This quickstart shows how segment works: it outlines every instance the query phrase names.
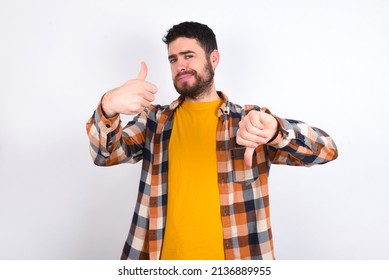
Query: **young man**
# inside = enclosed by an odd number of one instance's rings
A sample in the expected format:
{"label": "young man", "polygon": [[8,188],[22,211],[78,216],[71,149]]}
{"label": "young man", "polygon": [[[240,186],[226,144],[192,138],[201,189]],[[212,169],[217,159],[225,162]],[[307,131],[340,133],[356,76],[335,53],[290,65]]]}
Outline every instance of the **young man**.
{"label": "young man", "polygon": [[[274,254],[269,210],[268,179],[271,163],[302,166],[326,163],[337,158],[337,150],[334,142],[325,132],[301,122],[277,117],[265,108],[249,105],[242,107],[228,101],[226,95],[216,90],[214,82],[214,72],[219,62],[219,54],[214,33],[208,26],[193,22],[184,22],[172,27],[165,37],[174,85],[180,95],[177,100],[166,106],[152,105],[158,88],[147,81],[147,65],[142,62],[140,71],[136,79],[131,80],[105,94],[87,125],[91,154],[95,164],[102,166],[143,161],[139,193],[130,231],[122,253],[122,259],[274,259]],[[123,128],[120,121],[120,114],[139,114]]]}

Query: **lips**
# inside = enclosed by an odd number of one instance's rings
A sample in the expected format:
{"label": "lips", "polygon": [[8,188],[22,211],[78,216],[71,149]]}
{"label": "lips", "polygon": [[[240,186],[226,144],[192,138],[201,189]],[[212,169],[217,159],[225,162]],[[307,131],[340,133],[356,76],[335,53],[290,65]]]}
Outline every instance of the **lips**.
{"label": "lips", "polygon": [[180,73],[176,75],[176,81],[183,81],[183,82],[187,81],[193,77],[194,76],[194,72],[192,71],[186,71],[181,73]]}

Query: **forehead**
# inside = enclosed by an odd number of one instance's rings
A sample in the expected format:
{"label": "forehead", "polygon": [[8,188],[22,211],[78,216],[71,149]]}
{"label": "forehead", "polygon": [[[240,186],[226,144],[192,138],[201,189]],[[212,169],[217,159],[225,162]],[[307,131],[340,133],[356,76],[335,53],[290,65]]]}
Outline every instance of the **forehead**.
{"label": "forehead", "polygon": [[192,51],[196,53],[204,53],[204,50],[196,39],[188,38],[184,37],[180,37],[170,43],[168,47],[168,55],[177,55],[180,53],[188,51]]}

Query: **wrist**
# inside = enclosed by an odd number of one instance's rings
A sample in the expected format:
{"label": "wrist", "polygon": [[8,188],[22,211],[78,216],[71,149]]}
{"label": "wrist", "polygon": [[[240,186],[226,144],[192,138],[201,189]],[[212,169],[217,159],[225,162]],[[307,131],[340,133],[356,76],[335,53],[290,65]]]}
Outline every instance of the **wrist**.
{"label": "wrist", "polygon": [[280,133],[280,130],[278,126],[277,127],[277,128],[275,132],[272,137],[267,143],[270,143],[274,141]]}
{"label": "wrist", "polygon": [[118,114],[110,108],[111,100],[111,91],[109,91],[102,96],[101,101],[101,105],[102,111],[104,115],[107,118],[111,118]]}

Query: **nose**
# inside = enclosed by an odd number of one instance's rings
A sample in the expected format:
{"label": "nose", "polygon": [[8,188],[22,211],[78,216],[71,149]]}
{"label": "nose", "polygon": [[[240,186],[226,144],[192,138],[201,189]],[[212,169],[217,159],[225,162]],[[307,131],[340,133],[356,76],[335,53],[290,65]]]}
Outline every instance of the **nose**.
{"label": "nose", "polygon": [[185,65],[185,60],[181,58],[178,58],[176,64],[176,71],[178,72],[182,72],[186,70],[187,68],[186,63]]}

